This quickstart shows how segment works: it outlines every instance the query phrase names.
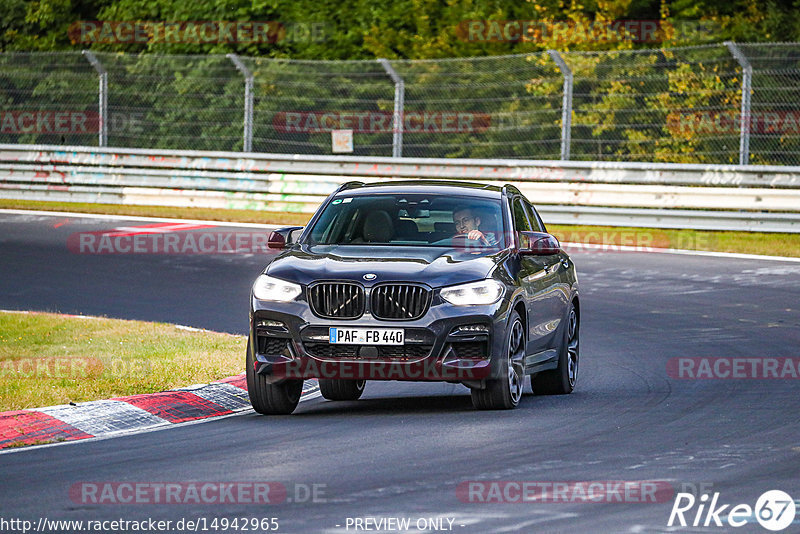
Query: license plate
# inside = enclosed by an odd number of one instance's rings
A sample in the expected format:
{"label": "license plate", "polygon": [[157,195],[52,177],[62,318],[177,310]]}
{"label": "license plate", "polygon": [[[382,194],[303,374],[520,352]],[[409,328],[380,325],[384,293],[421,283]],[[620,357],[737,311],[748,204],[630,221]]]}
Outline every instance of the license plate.
{"label": "license plate", "polygon": [[329,343],[334,344],[382,345],[404,345],[404,329],[385,329],[349,328],[331,327],[329,330]]}

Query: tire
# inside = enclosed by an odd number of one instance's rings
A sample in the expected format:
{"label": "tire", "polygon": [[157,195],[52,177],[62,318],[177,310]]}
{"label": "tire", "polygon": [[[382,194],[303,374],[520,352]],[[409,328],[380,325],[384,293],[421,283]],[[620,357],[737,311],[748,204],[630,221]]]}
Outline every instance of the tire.
{"label": "tire", "polygon": [[574,389],[577,379],[579,360],[579,317],[575,309],[574,303],[571,303],[568,314],[567,324],[562,345],[560,349],[558,365],[556,369],[539,373],[531,378],[531,382],[534,394],[539,395],[570,394]]}
{"label": "tire", "polygon": [[471,389],[472,405],[477,409],[484,410],[514,409],[521,400],[524,382],[525,330],[518,313],[514,311],[511,315],[508,323],[501,363],[503,374],[500,378],[488,380],[485,389]]}
{"label": "tire", "polygon": [[246,362],[246,374],[248,394],[251,404],[256,412],[265,415],[284,415],[291,414],[295,409],[301,396],[303,383],[303,379],[289,379],[277,384],[269,384],[264,376],[256,374],[254,368],[254,358],[248,340]]}
{"label": "tire", "polygon": [[325,399],[333,401],[349,401],[356,400],[360,398],[365,388],[366,380],[334,379],[319,379],[320,392]]}

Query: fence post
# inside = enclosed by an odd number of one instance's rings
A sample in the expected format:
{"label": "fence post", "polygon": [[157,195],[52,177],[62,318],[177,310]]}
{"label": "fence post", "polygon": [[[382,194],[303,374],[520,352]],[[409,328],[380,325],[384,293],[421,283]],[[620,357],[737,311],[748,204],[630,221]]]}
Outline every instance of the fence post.
{"label": "fence post", "polygon": [[244,113],[243,152],[252,152],[253,126],[253,87],[254,77],[252,73],[239,58],[236,54],[230,53],[226,55],[233,63],[237,69],[242,73],[245,78]]}
{"label": "fence post", "polygon": [[751,99],[752,67],[748,59],[734,41],[726,41],[724,44],[742,68],[743,74],[741,94],[740,127],[740,138],[739,161],[739,165],[745,165],[749,163],[749,148],[751,119],[750,115],[751,111]]}
{"label": "fence post", "polygon": [[403,132],[404,102],[404,81],[393,68],[387,59],[381,58],[378,61],[395,84],[393,123],[393,157],[402,158]]}
{"label": "fence post", "polygon": [[92,52],[88,50],[83,50],[82,53],[94,68],[99,76],[99,88],[98,92],[99,100],[98,104],[99,120],[99,135],[98,146],[103,147],[107,146],[107,133],[108,129],[107,102],[108,87],[107,72],[104,67]]}
{"label": "fence post", "polygon": [[570,160],[572,104],[573,88],[573,75],[571,70],[560,54],[554,50],[548,50],[548,54],[557,65],[563,76],[562,122],[561,143],[561,160]]}

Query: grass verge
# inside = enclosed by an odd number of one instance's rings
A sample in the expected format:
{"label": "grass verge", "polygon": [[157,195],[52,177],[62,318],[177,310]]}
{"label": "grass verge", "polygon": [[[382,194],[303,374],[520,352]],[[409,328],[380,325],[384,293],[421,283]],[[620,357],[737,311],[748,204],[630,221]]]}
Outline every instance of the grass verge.
{"label": "grass verge", "polygon": [[0,312],[0,411],[14,410],[101,399],[132,394],[157,392],[198,383],[205,383],[243,372],[246,337],[203,331],[189,331],[170,324],[100,318],[78,318],[46,313]]}
{"label": "grass verge", "polygon": [[[547,229],[564,242],[597,243],[607,245],[630,245],[643,247],[674,248],[705,251],[800,257],[800,234],[679,230],[643,228],[549,225]],[[169,207],[57,202],[0,199],[0,208],[60,211],[176,218],[287,225],[305,225],[310,218],[311,214],[259,211]]]}

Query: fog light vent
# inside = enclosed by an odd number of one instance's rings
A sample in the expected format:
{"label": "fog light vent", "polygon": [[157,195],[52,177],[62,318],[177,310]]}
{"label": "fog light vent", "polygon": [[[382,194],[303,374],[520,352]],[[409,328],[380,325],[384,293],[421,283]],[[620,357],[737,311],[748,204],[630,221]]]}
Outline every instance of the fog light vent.
{"label": "fog light vent", "polygon": [[474,334],[489,333],[489,327],[484,324],[472,324],[470,325],[465,325],[457,327],[451,332],[454,334]]}
{"label": "fog light vent", "polygon": [[282,321],[266,320],[259,320],[256,325],[258,327],[270,327],[285,328],[286,325]]}

